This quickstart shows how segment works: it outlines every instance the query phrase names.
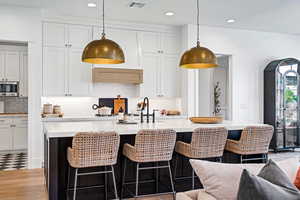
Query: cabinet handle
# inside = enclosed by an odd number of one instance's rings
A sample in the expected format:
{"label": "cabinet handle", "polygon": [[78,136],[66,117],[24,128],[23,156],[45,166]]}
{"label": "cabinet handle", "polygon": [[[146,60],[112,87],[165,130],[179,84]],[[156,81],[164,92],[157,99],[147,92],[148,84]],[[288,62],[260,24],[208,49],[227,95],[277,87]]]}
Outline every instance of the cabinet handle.
{"label": "cabinet handle", "polygon": [[65,47],[68,47],[68,44],[65,44]]}

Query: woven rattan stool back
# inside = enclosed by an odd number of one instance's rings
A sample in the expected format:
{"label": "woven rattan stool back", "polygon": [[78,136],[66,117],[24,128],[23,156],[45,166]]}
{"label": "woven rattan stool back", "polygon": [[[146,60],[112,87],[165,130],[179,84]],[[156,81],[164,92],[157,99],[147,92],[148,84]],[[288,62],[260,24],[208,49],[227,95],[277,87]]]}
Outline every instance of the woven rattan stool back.
{"label": "woven rattan stool back", "polygon": [[74,136],[72,144],[72,148],[69,148],[68,153],[68,159],[72,167],[80,168],[100,166],[105,166],[112,165],[116,164],[119,147],[120,140],[120,136],[115,132],[94,132],[92,133],[78,133]]}
{"label": "woven rattan stool back", "polygon": [[228,132],[224,127],[219,127],[215,128],[199,128],[195,129],[192,136],[191,145],[191,152],[192,157],[199,158],[204,158],[221,157],[223,154],[227,138]]}
{"label": "woven rattan stool back", "polygon": [[136,137],[135,146],[137,154],[137,160],[140,162],[149,162],[164,161],[168,161],[172,159],[172,156],[175,145],[176,139],[176,133],[174,130],[166,129],[163,129],[159,130],[142,130],[137,133]]}
{"label": "woven rattan stool back", "polygon": [[267,153],[269,149],[270,142],[272,138],[274,130],[275,129],[271,126],[250,126],[245,128],[242,132],[239,142],[239,150],[241,154],[254,154]]}

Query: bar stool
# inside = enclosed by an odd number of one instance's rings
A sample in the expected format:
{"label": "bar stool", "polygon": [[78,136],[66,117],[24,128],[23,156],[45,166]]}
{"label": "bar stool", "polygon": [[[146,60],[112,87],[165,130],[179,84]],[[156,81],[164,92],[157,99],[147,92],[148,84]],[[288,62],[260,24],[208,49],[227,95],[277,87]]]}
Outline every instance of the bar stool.
{"label": "bar stool", "polygon": [[[193,131],[192,135],[191,144],[180,141],[176,141],[175,152],[177,153],[175,162],[174,179],[176,179],[176,171],[179,154],[190,159],[203,159],[214,158],[221,162],[228,133],[228,131],[223,127],[218,127],[216,128],[198,128]],[[192,168],[192,190],[195,186],[194,175],[194,171]]]}
{"label": "bar stool", "polygon": [[[240,155],[240,162],[243,163],[243,161],[256,160],[263,160],[265,163],[268,159],[268,153],[269,147],[273,134],[274,130],[273,126],[267,125],[263,126],[250,126],[243,129],[240,139],[238,141],[236,140],[227,139],[225,150]],[[245,158],[244,160],[243,156],[251,155],[255,155],[256,154],[262,154],[262,157],[256,158]]]}
{"label": "bar stool", "polygon": [[[123,188],[126,183],[125,179],[126,177],[126,169],[127,161],[126,163],[127,158],[132,161],[136,163],[136,178],[135,185],[136,183],[135,194],[135,198],[139,197],[139,171],[142,170],[156,169],[157,170],[163,168],[168,168],[172,190],[174,200],[175,198],[175,192],[170,163],[175,145],[176,139],[176,132],[172,130],[166,129],[162,129],[160,130],[142,130],[138,132],[135,138],[135,145],[133,146],[127,143],[125,144],[123,149],[124,161],[124,168],[122,184],[121,199],[123,194]],[[140,164],[147,163],[151,163],[156,162],[156,166],[152,167],[141,167]],[[158,165],[158,162],[167,162],[167,165]],[[158,190],[158,184],[157,187]]]}
{"label": "bar stool", "polygon": [[[96,133],[77,133],[74,137],[72,143],[72,148],[68,147],[67,158],[69,163],[68,182],[67,191],[69,190],[70,178],[70,171],[71,167],[75,168],[75,178],[74,185],[73,200],[76,200],[77,180],[78,176],[102,174],[112,173],[112,176],[114,187],[115,198],[118,199],[114,169],[113,165],[116,165],[120,140],[120,136],[115,132],[98,132]],[[96,167],[100,167],[105,166],[105,171],[86,173],[79,173],[78,170],[83,168]],[[111,170],[106,170],[106,166],[110,166]]]}

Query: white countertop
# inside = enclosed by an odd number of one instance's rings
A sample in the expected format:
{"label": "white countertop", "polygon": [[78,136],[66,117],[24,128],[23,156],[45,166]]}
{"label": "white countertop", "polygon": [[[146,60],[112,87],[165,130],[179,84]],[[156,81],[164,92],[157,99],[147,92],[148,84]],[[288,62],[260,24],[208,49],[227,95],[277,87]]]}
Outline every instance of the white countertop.
{"label": "white countertop", "polygon": [[[117,118],[117,116],[108,116],[98,117],[94,115],[87,116],[71,115],[62,117],[56,117],[42,118],[42,122],[73,122],[92,121],[107,121],[116,120]],[[160,120],[167,119],[187,119],[187,116],[181,115],[177,115],[179,116],[173,115],[175,116],[156,116],[156,119]],[[141,118],[137,116],[136,116],[134,117],[137,121]],[[143,118],[146,119],[146,117]]]}
{"label": "white countertop", "polygon": [[109,131],[115,131],[122,135],[127,135],[136,134],[139,130],[144,129],[172,129],[178,132],[192,132],[194,129],[202,127],[224,127],[230,130],[241,130],[247,126],[260,125],[264,124],[242,123],[238,122],[226,121],[220,124],[197,124],[193,123],[187,119],[170,119],[166,120],[160,120],[155,123],[140,123],[132,125],[117,124],[117,120],[101,121],[96,121],[74,122],[44,122],[44,134],[46,134],[47,138],[72,137],[79,132],[86,132]]}

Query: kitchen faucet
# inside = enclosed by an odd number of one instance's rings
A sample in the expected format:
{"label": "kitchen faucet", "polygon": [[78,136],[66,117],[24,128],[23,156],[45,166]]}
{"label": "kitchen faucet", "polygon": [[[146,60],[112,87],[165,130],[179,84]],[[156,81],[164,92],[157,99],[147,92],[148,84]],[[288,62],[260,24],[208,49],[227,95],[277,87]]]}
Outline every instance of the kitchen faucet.
{"label": "kitchen faucet", "polygon": [[[155,111],[156,111],[158,110],[153,110],[153,113],[151,114],[149,114],[149,98],[147,97],[145,97],[143,101],[143,104],[141,110],[141,123],[145,122],[144,121],[143,117],[146,116],[147,118],[147,123],[149,123],[149,116],[152,115],[152,122],[155,123]],[[147,108],[147,114],[145,115],[144,116],[143,112],[145,108],[146,106]]]}

